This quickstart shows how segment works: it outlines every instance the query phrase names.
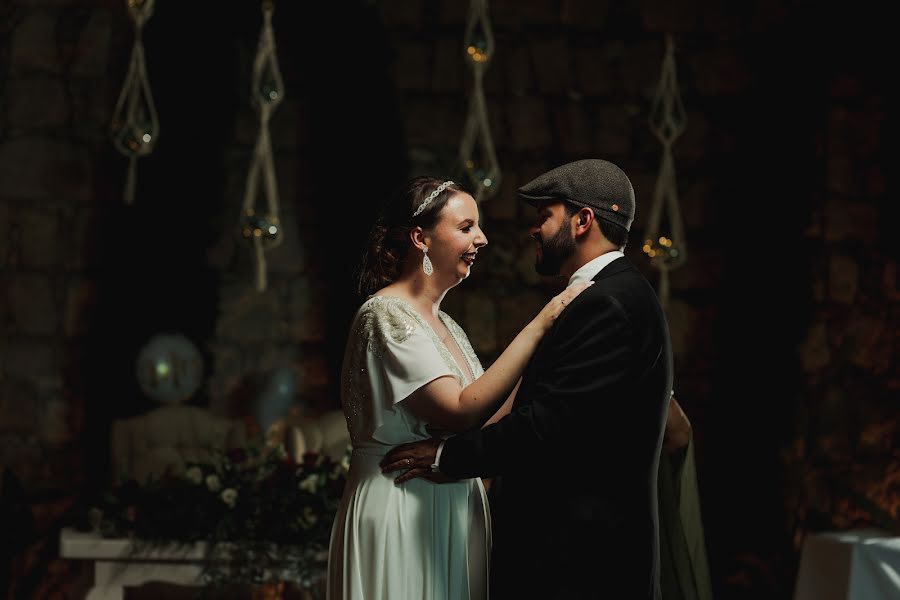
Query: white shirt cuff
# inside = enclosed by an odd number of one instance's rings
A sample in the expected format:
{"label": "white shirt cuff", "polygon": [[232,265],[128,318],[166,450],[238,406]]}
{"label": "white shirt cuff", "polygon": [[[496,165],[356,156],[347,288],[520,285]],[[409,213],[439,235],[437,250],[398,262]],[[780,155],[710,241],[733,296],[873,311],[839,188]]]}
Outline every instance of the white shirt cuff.
{"label": "white shirt cuff", "polygon": [[439,467],[441,454],[446,440],[442,440],[437,449],[435,457],[434,462],[431,466],[431,471],[437,473],[435,472],[440,472]]}

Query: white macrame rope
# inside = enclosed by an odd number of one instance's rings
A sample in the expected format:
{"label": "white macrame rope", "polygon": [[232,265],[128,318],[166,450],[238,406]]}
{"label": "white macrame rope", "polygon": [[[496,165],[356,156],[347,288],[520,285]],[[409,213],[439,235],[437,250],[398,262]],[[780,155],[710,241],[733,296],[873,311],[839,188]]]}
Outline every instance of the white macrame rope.
{"label": "white macrame rope", "polygon": [[668,305],[670,290],[668,272],[683,265],[687,260],[684,225],[678,199],[677,184],[672,147],[675,141],[686,130],[686,118],[678,87],[673,37],[667,34],[666,43],[666,52],[662,65],[661,74],[654,97],[649,120],[649,127],[659,140],[663,148],[660,168],[653,194],[653,200],[648,221],[646,240],[652,250],[647,253],[661,251],[657,246],[664,209],[667,214],[671,231],[668,237],[668,246],[661,249],[666,255],[651,260],[651,264],[660,271],[659,296],[664,308]]}
{"label": "white macrame rope", "polygon": [[[275,226],[280,228],[278,191],[269,128],[269,120],[272,113],[283,100],[283,83],[277,60],[275,40],[271,21],[273,12],[273,3],[267,1],[262,4],[263,22],[253,67],[252,87],[255,107],[259,115],[259,129],[246,182],[241,215],[254,214],[259,187],[259,179],[261,174],[263,179],[263,189],[267,204],[267,216]],[[265,250],[275,247],[283,241],[283,233],[279,232],[273,239],[264,241],[265,231],[262,235],[254,235],[253,240],[256,269],[256,289],[261,292],[267,288],[267,280]],[[267,96],[262,93],[261,88],[267,73],[273,80],[274,87]]]}
{"label": "white macrame rope", "polygon": [[[135,37],[128,69],[122,89],[116,103],[113,120],[113,142],[118,151],[129,158],[129,163],[123,196],[126,204],[132,204],[135,200],[137,159],[151,153],[159,135],[159,122],[153,99],[146,67],[144,46],[142,40],[142,29],[153,13],[154,0],[146,0],[142,2],[127,2],[129,15],[134,23]],[[134,136],[131,142],[135,145],[130,145],[123,140],[122,132]],[[142,97],[148,114],[144,116],[141,111]],[[141,121],[142,117],[149,117],[149,128]]]}
{"label": "white macrame rope", "polygon": [[[496,194],[499,189],[501,174],[492,137],[483,86],[483,77],[494,51],[494,39],[488,15],[487,0],[471,0],[464,43],[468,55],[468,62],[472,69],[473,79],[473,89],[459,150],[460,161],[475,189],[475,199],[479,202]],[[475,145],[480,139],[483,156],[486,161],[486,165],[475,165],[473,155]],[[476,28],[480,29],[484,36],[485,49],[478,49],[475,45]],[[483,167],[483,173],[475,173],[479,166]]]}

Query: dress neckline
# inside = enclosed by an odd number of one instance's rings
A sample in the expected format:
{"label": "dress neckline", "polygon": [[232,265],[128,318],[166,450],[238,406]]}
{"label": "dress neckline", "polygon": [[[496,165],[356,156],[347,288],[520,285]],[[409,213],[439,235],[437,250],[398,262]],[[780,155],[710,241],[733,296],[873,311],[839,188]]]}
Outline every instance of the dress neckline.
{"label": "dress neckline", "polygon": [[445,317],[449,317],[443,310],[438,310],[438,318],[447,329],[450,337],[452,337],[465,363],[465,372],[458,362],[450,349],[441,337],[437,333],[431,325],[415,308],[411,303],[402,297],[391,295],[382,295],[372,294],[366,300],[364,304],[375,298],[391,299],[402,303],[408,307],[422,324],[427,327],[433,338],[438,343],[442,345],[448,353],[460,372],[466,380],[468,385],[475,381],[474,371],[470,360],[456,336],[452,328],[448,324]]}

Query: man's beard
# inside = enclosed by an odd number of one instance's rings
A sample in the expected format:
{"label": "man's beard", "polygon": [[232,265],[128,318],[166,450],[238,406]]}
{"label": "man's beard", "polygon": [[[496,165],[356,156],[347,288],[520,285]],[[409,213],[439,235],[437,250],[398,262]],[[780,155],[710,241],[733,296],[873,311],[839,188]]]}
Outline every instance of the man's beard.
{"label": "man's beard", "polygon": [[535,268],[540,275],[555,276],[560,274],[562,263],[568,258],[574,254],[576,246],[574,237],[570,233],[568,222],[564,221],[554,235],[546,240],[541,240],[538,234],[533,237],[541,244],[541,256],[536,258]]}

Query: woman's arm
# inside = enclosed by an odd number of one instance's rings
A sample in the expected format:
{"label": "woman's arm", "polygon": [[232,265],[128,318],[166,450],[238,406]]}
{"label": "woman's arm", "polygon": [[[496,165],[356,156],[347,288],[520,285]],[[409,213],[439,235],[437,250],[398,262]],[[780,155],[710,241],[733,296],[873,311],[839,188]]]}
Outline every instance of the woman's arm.
{"label": "woman's arm", "polygon": [[687,416],[675,399],[674,394],[670,399],[667,418],[664,433],[663,447],[664,451],[670,454],[674,453],[687,446],[690,441],[692,430],[691,424]]}
{"label": "woman's arm", "polygon": [[522,381],[521,377],[516,385],[502,406],[494,414],[489,420],[482,425],[482,428],[495,423],[510,413],[516,396]]}
{"label": "woman's arm", "polygon": [[510,396],[539,341],[569,303],[593,282],[569,287],[550,301],[542,310],[517,336],[483,375],[463,389],[453,377],[447,376],[441,377],[423,386],[403,401],[416,416],[434,426],[452,431],[461,431],[480,426],[492,416]]}

